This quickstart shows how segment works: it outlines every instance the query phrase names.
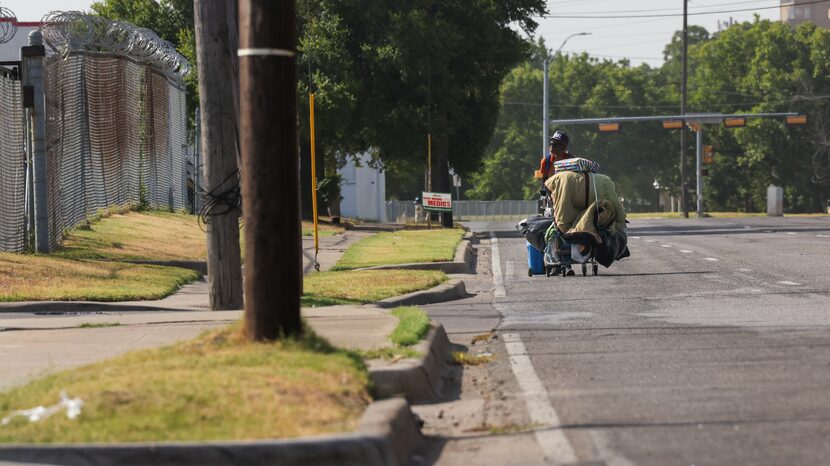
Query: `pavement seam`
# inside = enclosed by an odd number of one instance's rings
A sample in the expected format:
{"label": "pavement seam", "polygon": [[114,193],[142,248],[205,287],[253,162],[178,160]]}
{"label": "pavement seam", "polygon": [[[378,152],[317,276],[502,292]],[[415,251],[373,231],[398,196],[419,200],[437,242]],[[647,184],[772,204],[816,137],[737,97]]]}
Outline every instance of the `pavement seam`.
{"label": "pavement seam", "polygon": [[[147,326],[162,325],[185,324],[198,324],[205,323],[228,324],[235,322],[235,320],[183,320],[181,321],[145,322],[120,324],[112,327],[128,327]],[[80,328],[87,329],[89,328],[84,328],[79,325],[73,326],[45,327],[0,327],[0,332],[23,331],[63,330],[82,329]],[[103,329],[107,327],[99,327]]]}

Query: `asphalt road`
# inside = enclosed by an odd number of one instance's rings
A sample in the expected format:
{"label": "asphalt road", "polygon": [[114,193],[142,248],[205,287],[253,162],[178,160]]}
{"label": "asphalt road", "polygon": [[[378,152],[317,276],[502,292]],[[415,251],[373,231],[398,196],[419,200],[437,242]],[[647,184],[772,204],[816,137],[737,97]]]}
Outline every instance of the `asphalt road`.
{"label": "asphalt road", "polygon": [[[505,360],[490,367],[488,374],[515,397],[515,409],[526,410],[520,422],[531,427],[500,446],[530,445],[521,451],[545,464],[666,465],[816,465],[830,462],[830,240],[830,217],[789,218],[634,220],[628,229],[631,256],[589,277],[528,277],[525,243],[512,224],[468,224],[480,237],[479,250],[498,260],[488,264],[492,277],[479,265],[477,278],[490,287],[468,302],[429,307],[432,315],[443,321],[455,339],[493,325],[497,330],[500,346],[491,351]],[[445,434],[441,452],[426,460],[436,464],[487,464],[487,448],[469,448],[453,461],[452,434]]]}

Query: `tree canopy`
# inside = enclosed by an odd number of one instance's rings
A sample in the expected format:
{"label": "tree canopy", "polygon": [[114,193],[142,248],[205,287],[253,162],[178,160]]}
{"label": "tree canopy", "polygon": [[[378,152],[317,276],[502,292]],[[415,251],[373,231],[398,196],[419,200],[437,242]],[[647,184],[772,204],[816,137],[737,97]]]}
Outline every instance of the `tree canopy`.
{"label": "tree canopy", "polygon": [[[689,84],[689,113],[716,112],[799,112],[809,115],[808,127],[788,127],[782,119],[749,120],[747,127],[735,129],[716,125],[705,125],[704,143],[715,146],[715,163],[708,167],[710,175],[706,179],[706,210],[761,211],[766,204],[766,188],[770,183],[785,187],[785,203],[790,211],[819,211],[830,185],[830,136],[826,130],[830,113],[827,104],[830,32],[808,23],[793,28],[783,23],[757,20],[751,23],[740,23],[711,36],[704,28],[690,27]],[[633,67],[625,60],[600,60],[584,54],[554,57],[550,70],[552,119],[645,115],[679,114],[679,93],[681,36],[677,32],[665,50],[666,61],[659,69],[646,66]],[[542,71],[539,64],[529,60],[509,72],[500,89],[502,108],[481,169],[473,176],[466,194],[475,199],[533,198],[539,186],[531,177],[540,157]],[[679,133],[663,130],[658,123],[623,124],[619,133],[599,133],[593,125],[564,128],[571,135],[571,151],[600,162],[603,172],[613,177],[629,209],[652,209],[654,179],[675,195],[679,192]],[[687,153],[693,155],[693,139]]]}
{"label": "tree canopy", "polygon": [[448,164],[463,175],[477,169],[495,123],[499,108],[498,92],[503,76],[526,56],[528,46],[511,24],[517,24],[529,32],[536,28],[531,16],[544,12],[544,2],[539,0],[515,0],[508,2],[489,0],[457,0],[437,2],[426,0],[378,2],[317,0],[302,4],[301,64],[309,66],[311,79],[301,80],[306,86],[310,83],[319,96],[319,105],[326,110],[328,120],[321,127],[319,134],[329,155],[368,151],[395,176],[397,171],[409,183],[393,184],[394,193],[405,198],[424,188],[421,173],[426,164],[428,133],[432,135],[432,144],[435,189],[449,191]]}

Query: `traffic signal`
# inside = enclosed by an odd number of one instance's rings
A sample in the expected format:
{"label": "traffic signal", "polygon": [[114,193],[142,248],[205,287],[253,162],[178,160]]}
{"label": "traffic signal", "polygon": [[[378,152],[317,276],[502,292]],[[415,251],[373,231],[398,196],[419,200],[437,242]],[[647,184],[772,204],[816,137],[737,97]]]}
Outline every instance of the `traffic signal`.
{"label": "traffic signal", "polygon": [[703,163],[708,164],[714,163],[713,152],[713,147],[710,145],[704,145],[703,150]]}

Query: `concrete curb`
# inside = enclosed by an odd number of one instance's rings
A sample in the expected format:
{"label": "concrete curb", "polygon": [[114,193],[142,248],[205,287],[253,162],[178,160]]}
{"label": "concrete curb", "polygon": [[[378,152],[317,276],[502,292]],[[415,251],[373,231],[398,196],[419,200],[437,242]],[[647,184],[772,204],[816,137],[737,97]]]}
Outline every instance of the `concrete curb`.
{"label": "concrete curb", "polygon": [[376,305],[383,308],[387,308],[412,305],[423,305],[465,298],[468,297],[465,284],[462,280],[455,279],[427,290],[419,291],[378,301]]}
{"label": "concrete curb", "polygon": [[405,359],[391,365],[382,360],[370,365],[370,373],[375,385],[375,395],[381,398],[399,396],[404,396],[409,402],[429,402],[441,399],[444,386],[444,376],[451,367],[451,352],[456,346],[449,341],[444,326],[433,321],[425,339],[416,346],[415,350],[424,355],[421,359]]}
{"label": "concrete curb", "polygon": [[472,235],[468,232],[462,239],[456,249],[453,261],[414,263],[391,265],[386,265],[363,268],[355,270],[384,270],[395,269],[418,270],[439,270],[449,274],[465,274],[470,273],[472,261],[473,251],[471,241]]}
{"label": "concrete curb", "polygon": [[47,464],[73,466],[124,465],[201,465],[205,466],[236,465],[266,466],[337,465],[370,466],[403,465],[422,439],[418,423],[404,399],[392,399],[372,403],[363,415],[357,433],[286,440],[274,440],[239,442],[187,443],[183,442],[57,445],[14,445],[0,446],[0,462]]}

